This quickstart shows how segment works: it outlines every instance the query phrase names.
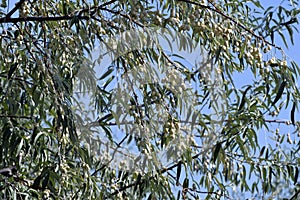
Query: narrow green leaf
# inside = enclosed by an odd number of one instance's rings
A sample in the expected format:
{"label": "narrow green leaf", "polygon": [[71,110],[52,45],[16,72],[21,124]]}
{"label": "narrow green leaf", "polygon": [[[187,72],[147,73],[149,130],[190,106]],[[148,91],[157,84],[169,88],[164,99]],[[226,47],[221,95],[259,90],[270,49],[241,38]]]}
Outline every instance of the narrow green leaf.
{"label": "narrow green leaf", "polygon": [[295,171],[294,180],[294,184],[296,185],[298,180],[299,170],[299,168],[297,167],[295,167]]}
{"label": "narrow green leaf", "polygon": [[289,33],[290,37],[290,39],[293,46],[294,44],[293,35],[293,31],[291,27],[288,25],[284,26],[286,27]]}
{"label": "narrow green leaf", "polygon": [[41,175],[40,175],[36,177],[31,187],[34,189],[39,189],[40,185],[40,183],[42,179]]}
{"label": "narrow green leaf", "polygon": [[251,175],[254,170],[254,165],[252,164],[250,164],[250,168],[248,177],[250,180],[251,176]]}
{"label": "narrow green leaf", "polygon": [[139,173],[136,180],[134,188],[134,191],[136,191],[138,186],[139,185],[141,181],[141,177],[142,177],[140,173]]}
{"label": "narrow green leaf", "polygon": [[287,165],[286,168],[287,166],[287,171],[289,176],[292,177],[292,173],[293,169],[292,166]]}
{"label": "narrow green leaf", "polygon": [[177,169],[176,181],[176,185],[180,184],[179,183],[179,179],[181,174],[181,163],[182,165],[181,160],[178,164]]}
{"label": "narrow green leaf", "polygon": [[220,151],[221,147],[221,143],[220,142],[216,144],[213,155],[213,159],[212,159],[215,164],[215,162],[216,160]]}
{"label": "narrow green leaf", "polygon": [[112,67],[108,68],[108,69],[99,79],[99,80],[103,80],[104,79],[114,71],[114,69],[115,68]]}
{"label": "narrow green leaf", "polygon": [[111,120],[112,118],[113,120],[113,115],[110,113],[106,115],[97,121],[99,121],[99,123],[103,122],[107,122]]}
{"label": "narrow green leaf", "polygon": [[251,191],[253,193],[255,193],[255,189],[257,193],[258,190],[257,185],[257,183],[253,183]]}
{"label": "narrow green leaf", "polygon": [[244,183],[245,181],[246,176],[244,176],[248,173],[246,173],[246,169],[244,165],[242,166],[243,172],[244,177],[243,175]]}
{"label": "narrow green leaf", "polygon": [[103,126],[100,127],[105,131],[106,135],[110,141],[113,141],[113,139],[110,128],[103,125]]}
{"label": "narrow green leaf", "polygon": [[269,167],[269,181],[267,182],[272,183],[272,169],[273,168]]}
{"label": "narrow green leaf", "polygon": [[265,156],[265,159],[268,160],[269,153],[269,149],[267,148]]}
{"label": "narrow green leaf", "polygon": [[188,188],[189,183],[189,179],[187,178],[185,178],[183,184],[183,188]]}
{"label": "narrow green leaf", "polygon": [[295,111],[296,103],[294,102],[292,107],[290,115],[291,117],[291,121],[294,126],[295,124]]}
{"label": "narrow green leaf", "polygon": [[273,105],[275,105],[281,97],[283,93],[284,89],[286,85],[286,81],[284,80],[283,80],[279,87],[277,94],[272,104]]}
{"label": "narrow green leaf", "polygon": [[263,180],[266,181],[267,172],[265,167],[262,167],[262,170]]}
{"label": "narrow green leaf", "polygon": [[103,89],[107,89],[105,88],[114,80],[115,76],[111,76],[105,83],[103,86]]}
{"label": "narrow green leaf", "polygon": [[271,28],[270,32],[271,30],[271,37],[270,35],[271,39],[273,45],[274,43],[274,32]]}
{"label": "narrow green leaf", "polygon": [[263,7],[260,3],[260,1],[254,1],[254,3],[253,1],[254,5],[258,7],[258,8],[262,8],[263,10]]}
{"label": "narrow green leaf", "polygon": [[177,200],[180,200],[181,192],[179,189],[177,196]]}
{"label": "narrow green leaf", "polygon": [[49,171],[47,172],[46,173],[46,174],[42,182],[42,189],[45,189],[47,187],[50,175]]}
{"label": "narrow green leaf", "polygon": [[244,92],[242,98],[240,105],[238,109],[239,111],[244,107],[246,99],[246,94],[251,87],[252,86],[248,86]]}
{"label": "narrow green leaf", "polygon": [[223,48],[219,47],[216,53],[215,60],[214,64],[215,63],[216,64],[219,59],[220,54],[222,50],[222,49]]}
{"label": "narrow green leaf", "polygon": [[[265,10],[264,15],[266,15],[270,10],[274,8],[274,6],[271,6],[269,7]],[[271,13],[272,15],[272,12]]]}
{"label": "narrow green leaf", "polygon": [[10,68],[8,72],[8,76],[7,74],[8,79],[10,79],[17,68],[18,64],[16,63],[14,64],[10,67]]}
{"label": "narrow green leaf", "polygon": [[260,152],[259,158],[260,157],[263,155],[265,148],[265,146],[263,146]]}

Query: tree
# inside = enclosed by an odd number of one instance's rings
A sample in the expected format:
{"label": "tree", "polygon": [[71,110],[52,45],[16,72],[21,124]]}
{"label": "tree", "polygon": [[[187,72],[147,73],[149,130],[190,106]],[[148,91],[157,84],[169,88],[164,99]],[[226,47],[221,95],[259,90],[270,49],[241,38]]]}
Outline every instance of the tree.
{"label": "tree", "polygon": [[[23,0],[16,2],[2,0],[0,17],[1,31],[0,117],[1,137],[0,162],[2,166],[1,199],[186,199],[231,199],[244,192],[246,198],[284,198],[297,199],[300,189],[298,185],[299,165],[299,124],[296,120],[299,95],[297,84],[300,68],[283,50],[293,44],[298,22],[299,9],[297,0],[286,1],[276,7],[263,8],[260,1],[198,1],[194,0],[158,1],[99,1],[65,0],[61,1]],[[186,57],[175,53],[183,50],[191,54],[200,49],[197,63],[190,63]],[[242,82],[235,79],[245,72],[249,79]],[[285,120],[278,120],[287,113],[290,117]],[[280,188],[283,183],[288,189]],[[282,41],[285,47],[278,46]]]}

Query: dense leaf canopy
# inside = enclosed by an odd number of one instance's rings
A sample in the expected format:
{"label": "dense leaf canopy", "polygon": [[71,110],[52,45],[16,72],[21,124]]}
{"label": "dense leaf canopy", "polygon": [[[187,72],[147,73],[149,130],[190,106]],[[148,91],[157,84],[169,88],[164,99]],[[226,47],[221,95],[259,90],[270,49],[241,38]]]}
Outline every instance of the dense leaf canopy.
{"label": "dense leaf canopy", "polygon": [[299,67],[285,51],[294,41],[298,28],[299,5],[297,0],[284,1],[280,4],[264,8],[260,1],[254,0],[128,0],[89,0],[22,0],[16,1],[2,0],[0,12],[0,99],[0,162],[1,166],[0,199],[205,199],[285,198],[296,199],[300,191],[298,184],[300,159],[299,124],[297,120],[299,93],[297,82],[299,75]]}

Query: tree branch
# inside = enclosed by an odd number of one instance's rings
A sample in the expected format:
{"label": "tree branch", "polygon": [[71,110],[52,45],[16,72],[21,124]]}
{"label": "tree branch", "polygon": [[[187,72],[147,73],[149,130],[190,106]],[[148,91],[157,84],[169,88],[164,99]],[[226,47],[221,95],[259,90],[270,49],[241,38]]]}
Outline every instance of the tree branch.
{"label": "tree branch", "polygon": [[[34,85],[34,83],[33,83],[21,78],[22,77],[10,77],[11,80],[21,81],[27,83],[25,84]],[[7,78],[7,75],[0,75],[1,78]]]}
{"label": "tree branch", "polygon": [[[175,168],[180,164],[182,164],[182,161],[181,160],[171,166],[167,168],[163,168],[159,170],[157,170],[157,173],[162,174],[167,172]],[[136,186],[136,182],[126,185],[112,193],[111,196],[117,195],[118,193],[126,190],[135,186]],[[139,183],[139,185],[143,184],[146,181],[148,181],[156,177],[155,175],[154,175],[150,177],[146,177],[146,179],[141,180]],[[192,157],[193,160],[197,158],[201,155],[202,155],[202,152],[197,154]]]}
{"label": "tree branch", "polygon": [[33,119],[33,117],[24,116],[10,115],[0,115],[0,118],[12,118],[27,119]]}
{"label": "tree branch", "polygon": [[53,21],[70,20],[75,18],[79,19],[83,19],[87,20],[91,17],[87,16],[83,16],[80,14],[84,13],[97,10],[102,9],[106,6],[111,4],[117,1],[118,0],[112,0],[102,4],[102,5],[97,6],[90,8],[86,8],[81,10],[76,14],[67,15],[61,16],[33,16],[25,17],[11,18],[11,17],[21,6],[25,1],[26,0],[20,0],[10,12],[4,17],[0,18],[0,23],[13,23],[24,22],[33,21],[40,22],[49,21]]}
{"label": "tree branch", "polygon": [[[107,126],[129,125],[133,125],[136,123],[133,121],[122,121],[118,123],[114,122],[108,122],[102,123],[104,122],[94,121],[96,122],[91,122],[84,125],[84,127],[88,127],[90,128],[92,127]],[[265,119],[264,122],[269,123],[275,123],[280,124],[293,125],[291,121],[289,120],[270,119],[269,119]],[[177,121],[182,124],[186,124],[201,125],[204,123],[204,124],[209,125],[215,123],[222,123],[219,121],[215,121],[199,123],[194,122],[190,121],[182,120]],[[162,121],[163,120],[159,121],[156,122],[160,123],[164,123],[166,121]],[[228,120],[224,120],[223,123],[229,122]]]}
{"label": "tree branch", "polygon": [[178,0],[176,1],[183,2],[184,2],[188,4],[192,4],[203,8],[208,9],[216,13],[217,13],[227,19],[231,21],[241,28],[245,30],[245,31],[249,33],[256,38],[263,41],[265,43],[278,49],[282,51],[282,48],[266,40],[261,36],[258,35],[251,30],[246,27],[246,26],[239,22],[235,19],[232,17],[225,14],[213,5],[214,7],[209,6],[201,4],[202,3],[195,2],[188,0]]}
{"label": "tree branch", "polygon": [[5,17],[6,19],[10,19],[13,14],[20,8],[25,1],[26,0],[21,0],[17,3],[16,3],[14,8],[9,12],[8,13]]}
{"label": "tree branch", "polygon": [[3,17],[5,18],[0,18],[0,23],[12,23],[25,22],[34,21],[39,22],[52,21],[56,21],[69,20],[73,19],[77,17],[77,19],[89,19],[89,17],[88,16],[84,16],[70,15],[72,16],[66,15],[68,16],[57,16],[49,17],[43,16],[35,17],[37,16],[31,17],[25,17],[13,18],[9,18]]}

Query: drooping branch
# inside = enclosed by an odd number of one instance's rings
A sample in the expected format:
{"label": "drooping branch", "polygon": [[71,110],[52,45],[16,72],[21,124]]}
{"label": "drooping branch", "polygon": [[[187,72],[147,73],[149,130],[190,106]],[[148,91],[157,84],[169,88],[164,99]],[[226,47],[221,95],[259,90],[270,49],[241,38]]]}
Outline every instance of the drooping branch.
{"label": "drooping branch", "polygon": [[226,155],[227,156],[233,160],[234,160],[238,161],[236,162],[252,165],[250,164],[263,167],[269,167],[271,163],[271,165],[277,167],[286,167],[290,166],[293,167],[297,167],[300,165],[296,162],[291,162],[293,161],[285,162],[279,161],[276,159],[269,159],[271,158],[265,159],[264,157],[263,161],[261,161],[262,157],[260,156],[250,156],[248,157],[252,159],[241,159],[245,156],[244,155],[236,153],[231,152],[227,152]]}
{"label": "drooping branch", "polygon": [[[90,128],[92,127],[107,126],[130,125],[136,124],[135,123],[134,121],[130,122],[131,121],[126,121],[122,122],[122,121],[118,123],[114,122],[108,122],[94,121],[96,122],[91,122],[86,124],[85,127],[89,127]],[[290,120],[286,120],[282,119],[283,120],[275,119],[265,119],[264,122],[269,123],[282,124],[289,125],[293,125],[291,121]],[[199,123],[190,121],[182,120],[177,121],[182,124],[189,124],[198,125],[202,125],[203,123]],[[207,125],[215,123],[219,123],[221,122],[216,122],[210,121],[212,122],[203,122]],[[158,121],[156,122],[162,123],[166,122],[164,121]],[[227,120],[222,121],[225,123],[229,121]]]}
{"label": "drooping branch", "polygon": [[217,8],[212,3],[213,7],[201,4],[201,3],[196,2],[188,0],[176,0],[180,2],[185,2],[185,3],[194,5],[207,9],[211,10],[213,12],[218,14],[227,19],[231,21],[238,26],[256,38],[264,42],[264,43],[274,47],[282,51],[282,48],[266,40],[261,36],[258,35],[248,28],[243,24],[238,21],[232,17],[228,15],[227,15]]}
{"label": "drooping branch", "polygon": [[93,7],[89,8],[86,8],[79,10],[79,12],[67,15],[61,16],[37,16],[19,17],[13,18],[11,17],[22,5],[25,1],[26,0],[20,0],[10,12],[4,17],[0,18],[0,23],[11,23],[26,22],[33,21],[37,22],[54,21],[70,20],[75,18],[79,20],[82,19],[88,20],[90,17],[86,15],[82,15],[83,13],[92,14],[96,13],[96,11],[104,8],[104,7],[116,2],[116,0],[112,0],[98,6]]}
{"label": "drooping branch", "polygon": [[[182,164],[182,161],[180,160],[171,166],[167,168],[163,168],[159,170],[157,170],[158,175],[159,174],[163,174],[167,172],[172,170]],[[133,183],[126,185],[122,187],[116,191],[111,194],[111,196],[117,195],[120,192],[124,191],[128,189],[136,186],[137,184],[136,182],[133,182]],[[145,178],[147,179],[142,179],[138,184],[141,185],[146,181],[148,181],[153,179],[157,176],[154,175],[150,177]],[[193,156],[192,155],[192,160],[194,160],[198,158],[199,156],[203,154],[203,152],[197,154]]]}
{"label": "drooping branch", "polygon": [[44,16],[34,17],[23,17],[13,18],[9,18],[3,17],[5,18],[0,18],[0,23],[11,23],[26,22],[33,21],[40,22],[51,21],[55,21],[70,20],[75,18],[80,19],[89,19],[89,17],[87,16],[80,16],[74,15],[70,16],[66,15],[68,16],[56,16],[48,17]]}

